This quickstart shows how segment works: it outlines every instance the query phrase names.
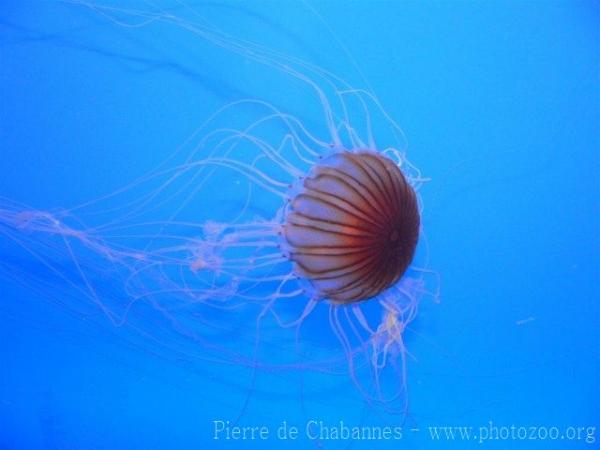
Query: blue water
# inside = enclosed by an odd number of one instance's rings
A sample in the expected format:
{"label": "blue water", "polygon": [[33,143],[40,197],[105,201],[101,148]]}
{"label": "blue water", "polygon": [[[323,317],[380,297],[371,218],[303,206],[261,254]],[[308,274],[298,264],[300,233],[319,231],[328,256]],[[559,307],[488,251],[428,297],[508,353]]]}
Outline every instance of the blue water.
{"label": "blue water", "polygon": [[[599,8],[596,2],[324,2],[192,2],[168,7],[172,15],[205,24],[307,61],[343,77],[353,86],[373,91],[407,136],[407,157],[430,179],[420,191],[430,267],[440,273],[440,302],[424,297],[420,314],[406,338],[408,350],[409,417],[404,419],[369,408],[346,376],[269,371],[257,375],[253,391],[248,395],[252,373],[235,365],[212,365],[202,359],[205,350],[197,346],[198,359],[181,359],[109,321],[70,284],[53,276],[44,265],[0,230],[0,449],[274,449],[278,448],[427,449],[599,449],[596,427],[600,425],[600,181]],[[266,99],[294,114],[318,134],[325,130],[318,108],[291,78],[217,46],[177,25],[138,20],[126,14],[107,15],[96,9],[70,3],[5,1],[0,6],[0,196],[46,211],[59,211],[111,192],[156,167],[222,105],[244,98]],[[403,426],[402,439],[313,441],[303,434],[309,419],[334,425]],[[239,425],[266,426],[271,433],[268,439],[214,440],[214,420],[235,421],[242,411]],[[436,427],[473,427],[469,440],[434,435]],[[301,430],[297,440],[278,440],[276,432],[282,421]],[[527,427],[528,438],[501,438],[502,427]],[[327,327],[312,326],[308,342],[330,339]],[[154,12],[152,3],[134,2],[126,7]],[[226,345],[237,345],[235,324],[230,324]],[[151,335],[167,341],[171,330],[156,327]],[[173,340],[172,351],[190,351],[189,343]],[[390,131],[374,123],[375,138]],[[139,324],[149,330],[154,326],[141,316]],[[269,341],[277,341],[277,330],[269,330]],[[486,432],[499,438],[481,443]],[[108,282],[100,294],[113,292]],[[224,179],[223,190],[234,189]],[[545,430],[556,437],[543,439]]]}

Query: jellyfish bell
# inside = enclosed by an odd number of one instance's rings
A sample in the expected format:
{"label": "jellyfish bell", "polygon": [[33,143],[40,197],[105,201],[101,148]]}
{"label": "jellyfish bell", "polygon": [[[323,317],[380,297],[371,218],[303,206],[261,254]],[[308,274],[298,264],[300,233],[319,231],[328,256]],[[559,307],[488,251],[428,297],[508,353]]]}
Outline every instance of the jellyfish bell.
{"label": "jellyfish bell", "polygon": [[415,193],[396,164],[388,158],[373,150],[359,150],[354,152],[342,151],[323,159],[311,169],[311,174],[302,181],[303,189],[293,198],[283,227],[288,257],[294,262],[298,272],[311,281],[320,296],[341,304],[361,301],[375,296],[395,283],[403,275],[413,258],[418,238],[420,221],[419,210]]}
{"label": "jellyfish bell", "polygon": [[[300,119],[280,104],[256,97],[231,101],[211,116],[181,147],[155,169],[102,198],[56,212],[35,209],[5,201],[0,208],[0,232],[30,252],[119,327],[130,329],[152,342],[153,351],[192,362],[199,360],[248,368],[253,381],[258,372],[280,370],[326,374],[345,373],[368,404],[390,411],[406,412],[406,331],[417,313],[420,298],[429,292],[422,279],[427,270],[411,264],[422,232],[419,190],[425,179],[406,157],[402,131],[370,91],[356,88],[334,74],[318,66],[222,32],[206,23],[195,9],[191,19],[163,9],[131,9],[74,1],[129,31],[160,24],[171,26],[230,55],[254,62],[292,86],[303,86],[317,112],[309,121]],[[336,351],[311,339],[309,348],[303,344],[302,331],[312,321],[338,344]],[[386,129],[385,138],[376,131]]]}

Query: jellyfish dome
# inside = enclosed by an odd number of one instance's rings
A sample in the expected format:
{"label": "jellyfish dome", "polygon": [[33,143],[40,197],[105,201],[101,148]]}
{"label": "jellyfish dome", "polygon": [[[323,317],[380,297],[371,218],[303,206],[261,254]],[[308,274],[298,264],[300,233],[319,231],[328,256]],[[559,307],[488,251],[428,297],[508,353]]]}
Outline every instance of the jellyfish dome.
{"label": "jellyfish dome", "polygon": [[415,193],[396,164],[388,158],[374,151],[343,151],[328,157],[316,165],[302,184],[302,188],[290,203],[290,210],[285,220],[284,232],[289,258],[293,260],[299,273],[311,281],[317,292],[325,298],[340,303],[352,303],[373,297],[391,286],[403,275],[412,260],[418,239],[420,217]]}

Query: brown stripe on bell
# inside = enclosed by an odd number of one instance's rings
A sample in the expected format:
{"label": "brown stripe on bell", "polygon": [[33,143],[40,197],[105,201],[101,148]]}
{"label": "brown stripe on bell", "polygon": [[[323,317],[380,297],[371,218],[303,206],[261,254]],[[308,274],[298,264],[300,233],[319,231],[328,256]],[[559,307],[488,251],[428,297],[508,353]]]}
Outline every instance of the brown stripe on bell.
{"label": "brown stripe on bell", "polygon": [[338,303],[353,303],[370,298],[385,290],[399,280],[412,261],[418,239],[420,220],[418,205],[415,193],[398,167],[392,160],[376,152],[364,150],[355,152],[343,151],[332,155],[319,162],[304,181],[302,187],[291,201],[282,231],[289,251],[289,257],[295,264],[297,273],[310,281],[320,296]]}

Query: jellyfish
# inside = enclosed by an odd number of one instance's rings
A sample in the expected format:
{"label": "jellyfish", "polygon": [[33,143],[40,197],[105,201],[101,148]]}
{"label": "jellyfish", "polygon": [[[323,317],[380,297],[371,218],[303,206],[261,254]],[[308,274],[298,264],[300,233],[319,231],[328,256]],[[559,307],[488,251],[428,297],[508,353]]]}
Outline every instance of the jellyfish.
{"label": "jellyfish", "polygon": [[[413,262],[422,235],[420,188],[427,180],[407,158],[403,132],[371,91],[353,87],[342,78],[318,66],[220,31],[201,20],[194,20],[157,7],[144,10],[75,1],[75,6],[88,8],[122,28],[150,27],[157,23],[175,27],[224,52],[252,61],[304,89],[317,105],[314,130],[305,121],[268,100],[253,98],[234,100],[217,111],[159,166],[115,191],[79,205],[50,210],[38,209],[4,198],[0,203],[0,235],[40,262],[65,290],[79,298],[79,310],[99,311],[111,326],[130,330],[128,336],[152,343],[152,351],[179,360],[238,365],[249,369],[248,394],[261,371],[278,370],[310,371],[326,374],[345,372],[367,405],[393,412],[407,413],[407,359],[406,332],[416,316],[422,296],[439,296],[425,281],[434,271]],[[324,322],[337,347],[307,345],[302,338],[302,329],[313,317],[321,328]],[[381,144],[375,129],[385,127],[394,142]],[[237,332],[224,341],[222,334],[234,326]],[[46,288],[45,282],[31,285]]]}

